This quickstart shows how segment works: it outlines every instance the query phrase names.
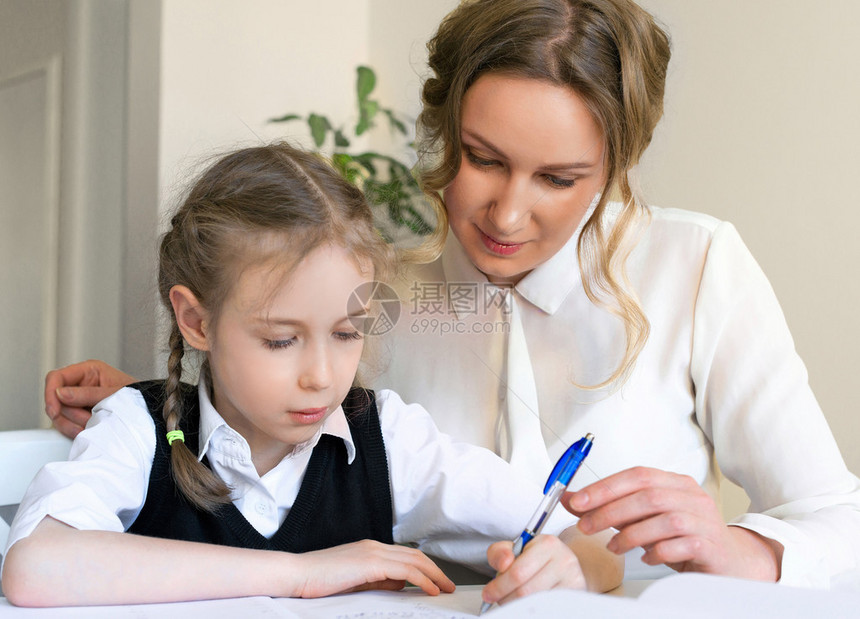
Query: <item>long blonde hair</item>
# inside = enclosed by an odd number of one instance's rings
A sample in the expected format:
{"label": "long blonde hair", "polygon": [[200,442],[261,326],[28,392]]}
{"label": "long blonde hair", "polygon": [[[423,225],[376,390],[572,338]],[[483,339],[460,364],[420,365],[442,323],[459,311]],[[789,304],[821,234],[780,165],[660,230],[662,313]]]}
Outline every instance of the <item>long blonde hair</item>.
{"label": "long blonde hair", "polygon": [[[422,93],[423,108],[418,120],[419,172],[422,185],[435,204],[439,224],[420,258],[428,259],[439,253],[448,231],[442,193],[459,171],[462,147],[460,133],[462,99],[467,90],[483,73],[500,72],[538,80],[573,89],[584,101],[604,135],[607,181],[591,217],[584,225],[577,248],[584,289],[590,300],[622,318],[626,335],[625,356],[610,377],[588,389],[619,388],[631,371],[648,336],[650,325],[628,281],[625,263],[633,245],[631,237],[636,223],[648,212],[635,179],[635,170],[662,115],[666,71],[671,52],[668,36],[655,22],[651,15],[630,0],[465,0],[444,19],[429,45],[429,66],[434,74],[425,81]],[[607,204],[614,196],[621,202],[621,210],[610,225],[604,216]]]}
{"label": "long blonde hair", "polygon": [[[202,173],[173,217],[160,245],[158,282],[160,295],[172,318],[163,416],[168,432],[179,429],[183,414],[180,384],[185,344],[171,308],[169,296],[174,285],[186,286],[207,311],[210,327],[216,323],[224,302],[242,270],[255,264],[274,262],[288,267],[296,264],[315,248],[327,243],[339,243],[359,261],[372,264],[378,277],[383,277],[391,262],[391,251],[373,227],[371,211],[361,192],[316,155],[280,143],[238,150],[224,156]],[[174,478],[180,490],[190,503],[206,511],[213,511],[220,505],[230,501],[230,489],[179,440],[171,443],[171,461]],[[201,371],[208,374],[208,364],[204,363]]]}

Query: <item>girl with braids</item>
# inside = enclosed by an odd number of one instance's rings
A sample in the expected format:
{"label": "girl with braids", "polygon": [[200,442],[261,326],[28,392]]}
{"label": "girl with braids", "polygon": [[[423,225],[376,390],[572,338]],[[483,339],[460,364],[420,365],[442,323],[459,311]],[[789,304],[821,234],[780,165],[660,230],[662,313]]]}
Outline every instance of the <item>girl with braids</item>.
{"label": "girl with braids", "polygon": [[[399,292],[414,315],[402,316],[391,339],[392,358],[380,383],[425,406],[443,431],[495,451],[528,476],[539,478],[562,450],[586,432],[593,432],[602,446],[574,482],[578,489],[564,500],[585,533],[613,532],[608,549],[626,557],[626,577],[653,577],[674,570],[703,572],[822,587],[860,568],[860,480],[848,471],[811,389],[773,290],[733,226],[706,215],[646,205],[637,187],[637,166],[662,115],[664,87],[670,52],[669,38],[648,13],[631,0],[464,0],[442,23],[429,44],[430,77],[425,81],[418,125],[421,181],[438,208],[438,227],[419,264],[407,273]],[[87,362],[55,371],[46,378],[46,410],[58,426],[71,434],[87,419],[86,407],[131,378],[99,362]],[[745,489],[751,500],[748,512],[726,524],[717,506],[720,472]]]}
{"label": "girl with braids", "polygon": [[[492,572],[503,567],[490,543],[516,537],[542,497],[542,490],[488,450],[455,442],[438,432],[424,408],[406,404],[392,391],[373,392],[353,386],[363,347],[361,327],[370,309],[350,301],[355,290],[385,275],[391,250],[373,228],[371,212],[361,193],[318,157],[281,144],[239,150],[214,163],[197,181],[160,243],[159,292],[172,317],[167,380],[133,384],[97,405],[90,426],[76,438],[69,461],[48,465],[35,479],[15,516],[3,570],[3,590],[12,603],[31,606],[156,602],[256,595],[316,597],[362,588],[400,588],[408,580],[434,596],[455,586],[421,549]],[[620,584],[622,564],[604,548],[606,540],[578,534],[569,515],[560,509],[549,535],[539,536],[517,561],[531,574],[527,590],[505,582],[493,585],[503,597],[553,587],[608,589]],[[197,388],[181,383],[186,346],[204,354]]]}

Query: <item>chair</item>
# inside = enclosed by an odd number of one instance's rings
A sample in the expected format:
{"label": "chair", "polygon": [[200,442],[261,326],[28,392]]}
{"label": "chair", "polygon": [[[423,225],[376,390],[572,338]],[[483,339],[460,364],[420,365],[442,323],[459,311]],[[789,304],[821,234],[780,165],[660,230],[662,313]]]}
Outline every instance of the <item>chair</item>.
{"label": "chair", "polygon": [[18,506],[32,479],[45,463],[67,459],[72,442],[53,429],[37,429],[0,432],[0,560],[5,549],[11,524]]}

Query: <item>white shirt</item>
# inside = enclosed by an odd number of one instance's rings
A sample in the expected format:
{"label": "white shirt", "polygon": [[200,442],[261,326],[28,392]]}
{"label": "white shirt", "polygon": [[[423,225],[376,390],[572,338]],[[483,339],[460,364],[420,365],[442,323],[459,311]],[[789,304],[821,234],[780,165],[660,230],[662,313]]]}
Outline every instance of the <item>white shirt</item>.
{"label": "white shirt", "polygon": [[[621,320],[589,301],[583,290],[576,252],[577,233],[558,253],[518,282],[512,296],[519,309],[531,362],[525,372],[534,378],[540,429],[527,451],[545,449],[550,462],[588,431],[595,435],[594,448],[571,486],[578,488],[632,466],[646,466],[690,475],[717,500],[718,472],[714,456],[726,477],[744,488],[751,499],[750,511],[733,522],[783,543],[782,583],[826,586],[830,576],[860,568],[860,480],[848,471],[808,383],[806,369],[796,352],[781,309],[765,276],[731,225],[697,213],[655,208],[628,261],[629,278],[651,324],[651,334],[628,381],[616,393],[586,391],[575,386],[597,384],[612,374],[623,354],[624,334]],[[451,233],[441,259],[411,270],[398,289],[404,309],[388,345],[387,371],[375,381],[426,407],[442,431],[507,456],[521,436],[507,436],[506,352],[512,326],[510,311],[473,311],[466,290],[474,288],[478,307],[495,289],[473,265]],[[628,575],[644,564],[628,557]],[[546,471],[525,471],[536,478]]]}
{"label": "white shirt", "polygon": [[[440,433],[426,411],[421,406],[405,404],[394,391],[379,391],[376,398],[389,469],[394,523],[393,536],[396,543],[413,544],[433,555],[461,563],[490,574],[486,558],[486,548],[494,541],[516,538],[543,496],[541,490],[488,450],[460,442]],[[68,462],[49,463],[37,474],[22,501],[10,531],[7,548],[30,534],[46,515],[81,530],[125,531],[136,519],[145,501],[155,449],[155,426],[139,391],[126,387],[95,406],[92,419],[74,441]],[[249,446],[242,436],[227,425],[211,404],[202,384],[197,388],[201,408],[199,459],[206,455],[214,471],[232,488],[232,500],[246,519],[263,535],[270,538],[281,526],[296,498],[313,449],[323,432],[343,439],[350,464],[355,457],[355,448],[346,419],[340,407],[330,415],[314,438],[296,449],[261,478],[252,464]],[[557,533],[576,520],[562,509],[557,509],[544,532]]]}

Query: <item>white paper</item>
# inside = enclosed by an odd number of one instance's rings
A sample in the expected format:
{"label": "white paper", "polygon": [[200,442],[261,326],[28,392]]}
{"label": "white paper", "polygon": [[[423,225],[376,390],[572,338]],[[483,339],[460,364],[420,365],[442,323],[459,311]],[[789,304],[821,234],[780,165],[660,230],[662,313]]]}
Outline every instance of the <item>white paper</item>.
{"label": "white paper", "polygon": [[848,591],[832,591],[792,587],[771,583],[760,582],[694,573],[679,574],[656,581],[641,594],[637,602],[640,606],[658,609],[713,609],[724,617],[743,618],[777,617],[781,619],[808,618],[836,619],[860,617],[860,594]]}
{"label": "white paper", "polygon": [[429,596],[416,589],[409,589],[397,592],[381,591],[372,591],[341,595],[317,599],[281,599],[276,601],[283,607],[306,619],[398,619],[402,618],[417,619],[462,619],[476,616],[481,606],[481,586],[460,586],[454,594],[446,594],[442,593],[437,596]]}
{"label": "white paper", "polygon": [[516,619],[524,617],[550,618],[555,617],[591,617],[605,619],[687,619],[693,616],[689,612],[664,609],[640,604],[636,599],[580,591],[564,590],[559,589],[540,593],[492,609],[482,617],[489,619]]}

